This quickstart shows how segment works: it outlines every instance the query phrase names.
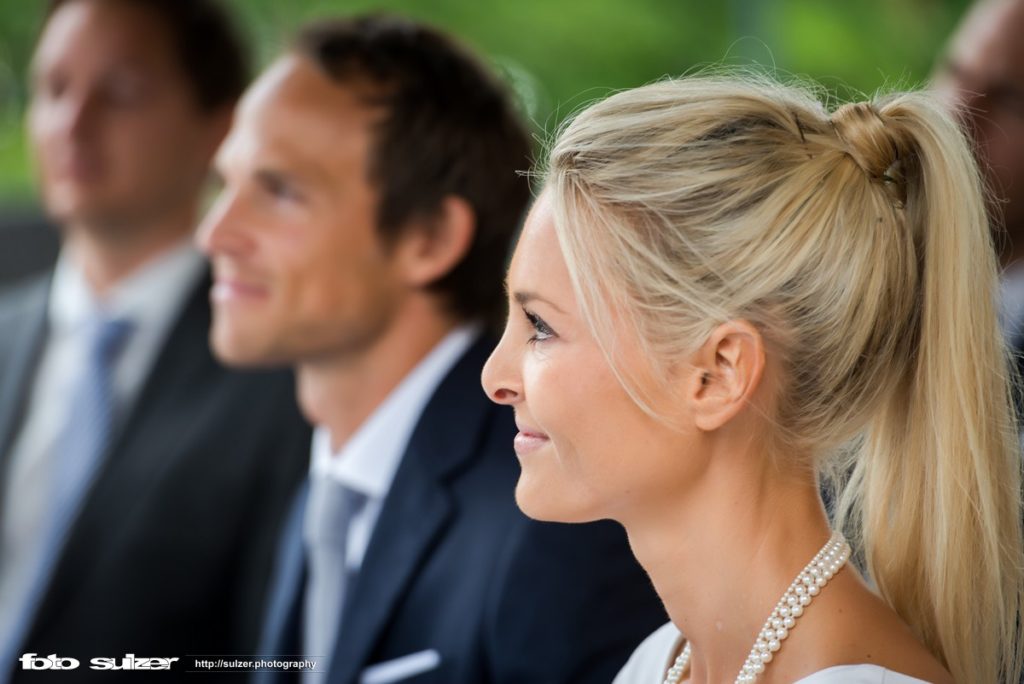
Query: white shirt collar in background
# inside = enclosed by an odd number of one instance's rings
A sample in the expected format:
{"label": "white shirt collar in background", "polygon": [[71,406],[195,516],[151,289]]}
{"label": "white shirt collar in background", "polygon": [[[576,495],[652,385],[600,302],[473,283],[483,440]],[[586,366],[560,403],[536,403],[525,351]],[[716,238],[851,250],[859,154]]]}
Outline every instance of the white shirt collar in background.
{"label": "white shirt collar in background", "polygon": [[68,251],[62,252],[55,271],[50,293],[48,313],[49,321],[48,345],[58,346],[75,340],[73,362],[80,366],[85,363],[85,349],[80,332],[102,312],[107,318],[124,318],[131,321],[133,330],[119,359],[114,374],[114,388],[119,401],[126,403],[132,401],[141,387],[188,297],[192,295],[205,267],[205,260],[187,239],[181,244],[165,252],[113,286],[100,301],[95,297],[81,269]]}
{"label": "white shirt collar in background", "polygon": [[61,334],[76,330],[101,311],[111,318],[125,317],[131,319],[137,329],[149,328],[168,324],[192,291],[190,285],[196,282],[204,267],[205,261],[188,240],[157,257],[114,285],[101,301],[95,297],[81,269],[67,250],[62,251],[55,270],[50,295],[48,313],[51,333]]}

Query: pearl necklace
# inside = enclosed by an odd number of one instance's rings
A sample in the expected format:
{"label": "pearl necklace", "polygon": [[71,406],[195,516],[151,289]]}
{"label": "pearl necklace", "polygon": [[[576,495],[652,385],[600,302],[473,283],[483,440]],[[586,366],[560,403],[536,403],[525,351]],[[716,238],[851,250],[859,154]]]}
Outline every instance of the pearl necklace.
{"label": "pearl necklace", "polygon": [[[840,533],[836,532],[825,545],[799,574],[783,595],[764,625],[736,680],[736,684],[752,684],[773,658],[805,609],[834,575],[849,559],[850,547]],[[688,667],[691,654],[691,646],[688,642],[667,673],[664,684],[677,684]]]}

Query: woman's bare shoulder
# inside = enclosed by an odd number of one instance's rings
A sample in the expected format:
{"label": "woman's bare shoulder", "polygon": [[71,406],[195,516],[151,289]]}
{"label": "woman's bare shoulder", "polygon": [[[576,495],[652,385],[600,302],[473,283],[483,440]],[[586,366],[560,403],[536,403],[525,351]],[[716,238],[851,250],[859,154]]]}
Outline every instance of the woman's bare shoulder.
{"label": "woman's bare shoulder", "polygon": [[[905,622],[853,572],[844,571],[836,576],[815,600],[804,616],[814,615],[813,622],[795,628],[788,639],[795,642],[780,650],[778,661],[772,665],[780,668],[775,674],[787,669],[792,678],[778,681],[797,681],[814,673],[839,666],[854,665],[869,665],[933,684],[953,684],[953,680],[942,664],[924,645]],[[786,659],[786,651],[793,647],[794,654],[799,651],[801,658]]]}

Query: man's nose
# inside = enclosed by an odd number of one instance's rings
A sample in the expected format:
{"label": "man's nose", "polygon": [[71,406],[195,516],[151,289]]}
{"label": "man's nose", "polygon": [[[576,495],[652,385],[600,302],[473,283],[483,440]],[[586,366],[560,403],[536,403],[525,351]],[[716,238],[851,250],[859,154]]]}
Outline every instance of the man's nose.
{"label": "man's nose", "polygon": [[251,242],[240,226],[245,225],[238,219],[239,208],[231,190],[224,188],[196,229],[195,240],[197,245],[206,255],[225,254],[236,255],[244,253],[251,248]]}

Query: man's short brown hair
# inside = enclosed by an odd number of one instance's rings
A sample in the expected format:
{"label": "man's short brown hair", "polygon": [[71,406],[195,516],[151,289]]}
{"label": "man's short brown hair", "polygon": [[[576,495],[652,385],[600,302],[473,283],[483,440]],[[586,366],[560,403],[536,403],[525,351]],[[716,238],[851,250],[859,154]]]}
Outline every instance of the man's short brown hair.
{"label": "man's short brown hair", "polygon": [[215,0],[50,0],[45,14],[47,21],[61,7],[73,1],[118,2],[150,12],[167,32],[175,51],[175,56],[192,90],[198,105],[205,111],[212,111],[225,106],[233,106],[246,87],[249,76],[248,57],[243,43],[230,18],[220,3]]}
{"label": "man's short brown hair", "polygon": [[510,245],[530,199],[529,180],[519,172],[530,165],[531,141],[504,86],[469,52],[437,29],[394,16],[376,14],[314,23],[302,29],[295,43],[296,53],[310,59],[336,82],[355,85],[368,93],[369,103],[386,111],[375,131],[368,164],[369,181],[380,194],[377,215],[378,232],[387,241],[416,221],[436,216],[446,196],[459,196],[473,208],[477,225],[472,243],[461,262],[431,286],[461,319],[482,319],[498,328],[504,316],[503,274]]}

